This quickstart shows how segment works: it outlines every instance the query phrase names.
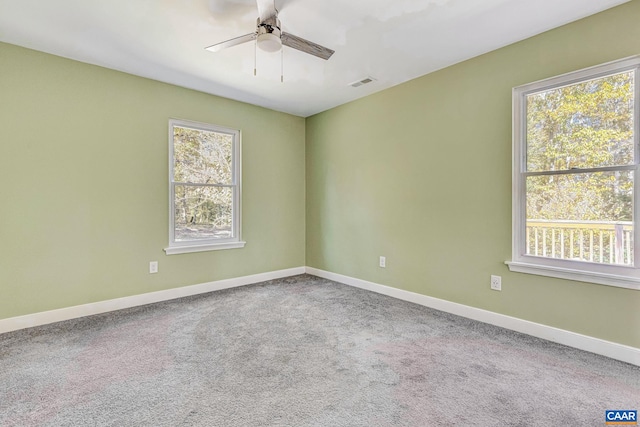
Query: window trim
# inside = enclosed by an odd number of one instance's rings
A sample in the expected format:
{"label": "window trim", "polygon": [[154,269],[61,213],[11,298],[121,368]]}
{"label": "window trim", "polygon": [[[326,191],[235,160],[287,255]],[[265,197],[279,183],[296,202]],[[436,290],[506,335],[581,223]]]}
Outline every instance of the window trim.
{"label": "window trim", "polygon": [[[640,174],[639,170],[640,156],[640,55],[630,57],[516,87],[512,91],[512,227],[512,259],[505,262],[511,271],[599,284],[630,289],[640,290]],[[525,176],[526,168],[526,96],[533,93],[550,90],[626,71],[634,71],[634,163],[633,167],[634,177],[633,207],[634,239],[634,266],[626,266],[595,263],[580,261],[555,259],[525,254],[526,198]]]}
{"label": "window trim", "polygon": [[[168,129],[169,155],[169,246],[163,250],[168,255],[240,248],[247,244],[242,240],[241,213],[241,167],[242,163],[241,154],[241,131],[212,124],[179,119],[170,119]],[[175,242],[175,203],[174,158],[174,125],[204,131],[228,134],[233,136],[232,149],[232,185],[233,190],[232,203],[232,233],[234,237],[221,239],[194,240],[179,242]]]}

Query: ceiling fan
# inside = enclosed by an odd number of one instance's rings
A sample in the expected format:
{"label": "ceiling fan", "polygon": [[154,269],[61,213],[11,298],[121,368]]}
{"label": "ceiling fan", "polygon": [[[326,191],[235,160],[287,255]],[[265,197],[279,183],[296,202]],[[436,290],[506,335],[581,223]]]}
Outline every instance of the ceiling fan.
{"label": "ceiling fan", "polygon": [[328,60],[335,51],[297,36],[281,31],[281,26],[274,0],[257,0],[257,4],[259,15],[257,19],[257,27],[255,32],[251,33],[209,46],[205,49],[214,52],[251,41],[256,40],[257,47],[268,52],[276,52],[281,50],[283,45],[287,46],[323,59]]}

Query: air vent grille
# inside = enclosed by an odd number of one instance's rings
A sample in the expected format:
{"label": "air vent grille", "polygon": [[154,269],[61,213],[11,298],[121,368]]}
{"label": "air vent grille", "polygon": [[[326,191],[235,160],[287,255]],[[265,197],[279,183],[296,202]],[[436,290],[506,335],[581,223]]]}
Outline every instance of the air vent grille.
{"label": "air vent grille", "polygon": [[366,78],[359,80],[349,84],[351,86],[355,88],[372,82],[376,80],[375,79],[371,77],[366,77]]}

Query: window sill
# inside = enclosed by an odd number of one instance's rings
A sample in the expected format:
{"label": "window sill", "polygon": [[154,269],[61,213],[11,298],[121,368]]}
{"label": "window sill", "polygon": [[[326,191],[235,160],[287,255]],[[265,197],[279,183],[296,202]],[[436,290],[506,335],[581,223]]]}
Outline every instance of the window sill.
{"label": "window sill", "polygon": [[197,245],[183,246],[179,246],[169,247],[164,249],[166,255],[174,255],[179,254],[201,252],[219,250],[243,248],[247,242],[241,241],[238,242],[232,242],[215,244]]}
{"label": "window sill", "polygon": [[611,274],[606,273],[565,268],[560,267],[522,262],[510,261],[506,261],[510,271],[529,274],[558,278],[598,284],[636,290],[640,290],[640,278],[636,277]]}

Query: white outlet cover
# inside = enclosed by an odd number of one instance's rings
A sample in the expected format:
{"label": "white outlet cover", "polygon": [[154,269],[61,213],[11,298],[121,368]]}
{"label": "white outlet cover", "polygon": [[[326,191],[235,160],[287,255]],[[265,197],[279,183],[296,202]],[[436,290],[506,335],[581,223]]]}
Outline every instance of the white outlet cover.
{"label": "white outlet cover", "polygon": [[501,276],[491,275],[491,280],[490,285],[491,283],[491,289],[494,290],[501,291]]}

